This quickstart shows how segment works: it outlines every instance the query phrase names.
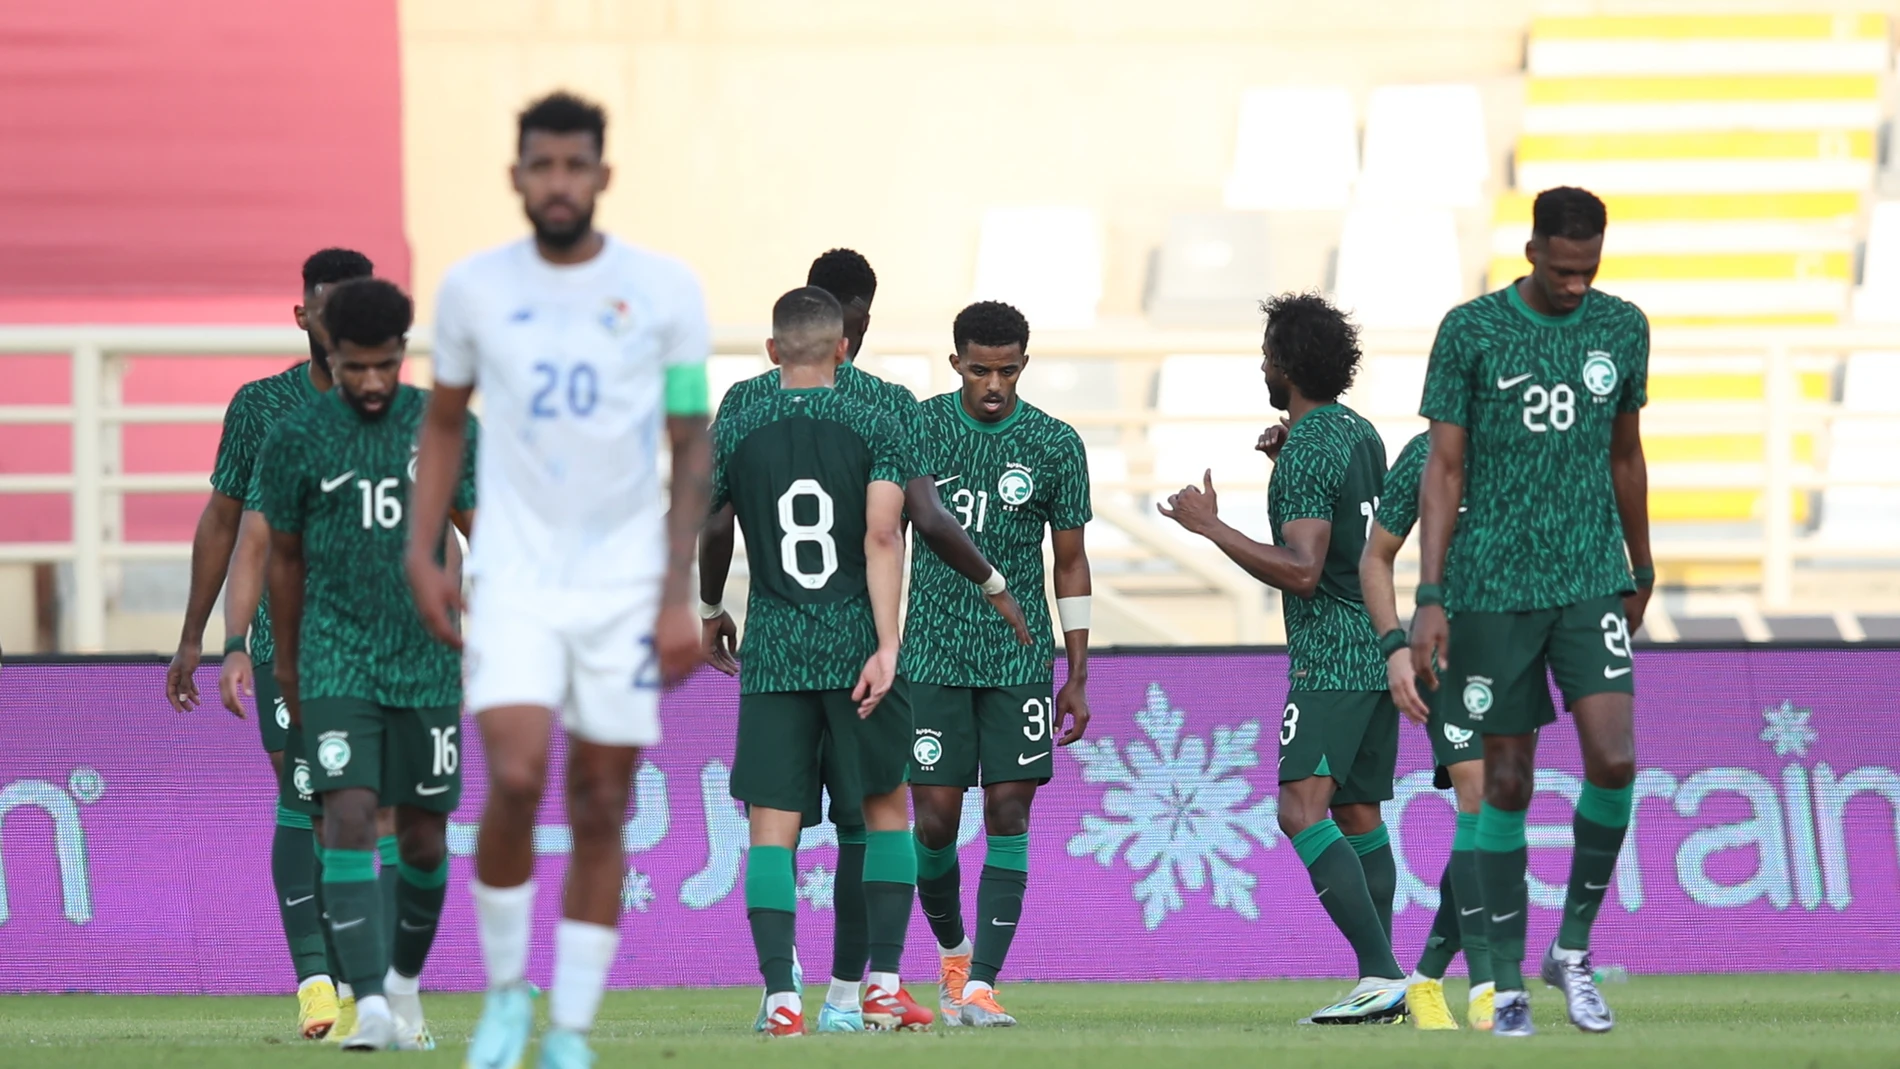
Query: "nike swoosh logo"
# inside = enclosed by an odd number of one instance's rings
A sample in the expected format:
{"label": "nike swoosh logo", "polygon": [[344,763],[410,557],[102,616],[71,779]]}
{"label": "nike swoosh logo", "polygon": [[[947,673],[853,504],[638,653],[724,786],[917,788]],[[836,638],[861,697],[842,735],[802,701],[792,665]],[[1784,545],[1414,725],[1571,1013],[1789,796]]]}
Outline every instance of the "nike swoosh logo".
{"label": "nike swoosh logo", "polygon": [[1526,381],[1532,377],[1531,373],[1526,373],[1508,379],[1501,377],[1496,381],[1497,388],[1503,390],[1507,390],[1512,388],[1517,385]]}
{"label": "nike swoosh logo", "polygon": [[1613,669],[1606,666],[1603,671],[1605,679],[1614,679],[1627,675],[1632,671],[1632,667],[1625,667],[1618,669]]}
{"label": "nike swoosh logo", "polygon": [[1469,916],[1483,912],[1483,906],[1468,910],[1460,910],[1460,916]]}
{"label": "nike swoosh logo", "polygon": [[294,907],[303,903],[314,900],[314,894],[294,899],[285,899],[283,904],[287,907]]}
{"label": "nike swoosh logo", "polygon": [[424,796],[432,796],[446,792],[449,788],[448,784],[439,785],[434,787],[427,787],[421,784],[417,784],[415,788],[415,793]]}
{"label": "nike swoosh logo", "polygon": [[1037,754],[1025,756],[1019,754],[1018,761],[1019,766],[1025,766],[1049,755],[1050,751],[1045,751]]}
{"label": "nike swoosh logo", "polygon": [[943,479],[935,480],[934,485],[939,487],[958,480],[962,477],[960,474]]}
{"label": "nike swoosh logo", "polygon": [[334,932],[349,929],[364,923],[367,918],[357,918],[353,920],[341,922],[333,922],[332,927]]}
{"label": "nike swoosh logo", "polygon": [[1491,923],[1502,923],[1511,919],[1518,915],[1522,911],[1514,911],[1505,915],[1493,915],[1489,918]]}
{"label": "nike swoosh logo", "polygon": [[1586,881],[1584,885],[1585,889],[1593,891],[1600,890],[1605,890],[1610,885],[1606,882],[1602,884],[1592,884]]}
{"label": "nike swoosh logo", "polygon": [[320,488],[323,493],[330,493],[350,479],[355,473],[353,469],[331,479],[320,480]]}
{"label": "nike swoosh logo", "polygon": [[932,913],[927,910],[923,910],[928,920],[942,920],[947,918],[948,914],[941,915]]}
{"label": "nike swoosh logo", "polygon": [[1016,922],[1006,922],[993,917],[991,922],[993,926],[1003,927],[1004,926],[1016,926]]}
{"label": "nike swoosh logo", "polygon": [[435,925],[416,925],[411,923],[405,919],[400,922],[400,926],[403,930],[413,932],[424,932],[433,930]]}

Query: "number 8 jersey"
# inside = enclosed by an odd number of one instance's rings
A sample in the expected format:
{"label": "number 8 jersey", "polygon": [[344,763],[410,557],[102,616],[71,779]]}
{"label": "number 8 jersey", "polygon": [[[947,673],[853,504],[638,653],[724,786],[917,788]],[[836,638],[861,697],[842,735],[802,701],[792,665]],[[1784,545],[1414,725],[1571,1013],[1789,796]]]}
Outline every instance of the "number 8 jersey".
{"label": "number 8 jersey", "polygon": [[741,656],[741,694],[847,689],[854,686],[864,663],[877,648],[877,633],[868,594],[865,551],[867,491],[870,482],[891,482],[901,487],[917,473],[894,424],[887,417],[828,388],[792,390],[779,389],[723,416],[714,426],[715,471],[712,508],[732,503],[750,564],[750,588]]}

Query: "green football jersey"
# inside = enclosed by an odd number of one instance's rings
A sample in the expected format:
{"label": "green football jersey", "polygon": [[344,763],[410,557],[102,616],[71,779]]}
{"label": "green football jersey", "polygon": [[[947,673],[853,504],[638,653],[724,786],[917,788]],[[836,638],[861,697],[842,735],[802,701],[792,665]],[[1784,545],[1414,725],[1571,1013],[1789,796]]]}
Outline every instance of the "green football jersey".
{"label": "green football jersey", "polygon": [[[834,388],[839,395],[865,405],[874,411],[889,417],[908,455],[921,460],[921,406],[911,390],[856,367],[855,363],[845,362],[836,369]],[[780,370],[775,367],[766,372],[734,384],[721,401],[716,419],[744,408],[762,398],[773,396],[780,390]]]}
{"label": "green football jersey", "polygon": [[[323,396],[309,379],[310,363],[307,359],[280,373],[246,383],[236,392],[226,411],[211,479],[213,490],[241,502],[247,502],[259,452],[270,431],[282,417]],[[267,594],[261,598],[250,629],[250,651],[255,663],[266,663],[274,657],[274,639],[270,633]]]}
{"label": "green football jersey", "polygon": [[[1376,513],[1376,521],[1381,527],[1402,539],[1408,537],[1417,521],[1422,478],[1429,454],[1430,432],[1421,432],[1408,441],[1386,474]],[[1448,555],[1445,575],[1451,575],[1455,561]]]}
{"label": "green football jersey", "polygon": [[870,482],[889,482],[901,487],[915,468],[889,418],[831,388],[815,388],[764,393],[735,411],[724,405],[713,430],[715,458],[713,509],[732,503],[746,546],[752,574],[741,654],[741,694],[829,690],[854,687],[865,662],[878,647],[866,576],[866,506]]}
{"label": "green football jersey", "polygon": [[1056,651],[1046,596],[1042,549],[1045,531],[1081,528],[1092,518],[1087,458],[1083,443],[1072,427],[1019,398],[1014,413],[999,422],[987,423],[968,415],[955,391],[929,398],[923,405],[921,468],[933,474],[945,505],[1016,594],[1035,643],[1023,647],[1006,622],[991,609],[978,586],[953,570],[920,541],[913,547],[910,598],[899,671],[910,681],[947,686],[1000,687],[1051,681]]}
{"label": "green football jersey", "polygon": [[1513,285],[1454,308],[1440,326],[1430,359],[1420,415],[1463,427],[1467,433],[1465,506],[1450,548],[1460,567],[1446,590],[1446,607],[1453,611],[1506,612],[1554,608],[1634,590],[1608,462],[1613,424],[1618,415],[1639,410],[1645,404],[1649,337],[1647,319],[1635,305],[1605,293],[1590,290],[1579,309],[1563,317],[1546,317],[1527,307]]}
{"label": "green football jersey", "polygon": [[1292,425],[1271,474],[1268,497],[1270,525],[1275,544],[1285,546],[1284,525],[1298,520],[1323,519],[1332,525],[1318,586],[1310,599],[1282,594],[1283,614],[1288,642],[1290,683],[1300,691],[1379,690],[1386,688],[1385,667],[1362,595],[1357,569],[1379,502],[1386,469],[1384,445],[1375,428],[1351,409],[1334,403],[1310,411]]}
{"label": "green football jersey", "polygon": [[[299,646],[299,694],[302,699],[353,698],[402,709],[458,705],[462,699],[460,655],[427,633],[416,610],[403,567],[409,489],[414,478],[417,434],[426,407],[427,391],[401,385],[382,416],[364,419],[335,392],[284,419],[267,439],[258,462],[258,502],[273,531],[301,534],[306,567],[305,596]],[[469,420],[462,477],[451,506],[458,510],[473,509],[477,423]]]}

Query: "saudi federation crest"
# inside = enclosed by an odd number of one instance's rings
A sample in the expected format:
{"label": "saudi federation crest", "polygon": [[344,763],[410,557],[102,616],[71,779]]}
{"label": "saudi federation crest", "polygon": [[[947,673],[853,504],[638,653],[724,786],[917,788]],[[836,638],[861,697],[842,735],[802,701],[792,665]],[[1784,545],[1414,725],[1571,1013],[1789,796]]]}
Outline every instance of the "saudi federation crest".
{"label": "saudi federation crest", "polygon": [[310,798],[312,791],[310,771],[306,763],[298,762],[293,773],[293,785],[300,798]]}
{"label": "saudi federation crest", "polygon": [[350,745],[347,740],[339,735],[332,735],[322,739],[318,746],[316,754],[319,764],[326,770],[333,774],[339,773],[349,764],[352,754]]}
{"label": "saudi federation crest", "polygon": [[916,738],[913,747],[913,757],[920,766],[931,769],[942,757],[942,744],[937,738],[926,735]]}
{"label": "saudi federation crest", "polygon": [[1608,397],[1615,389],[1619,380],[1619,373],[1610,353],[1598,350],[1588,352],[1583,368],[1583,378],[1586,388],[1596,397]]}
{"label": "saudi federation crest", "polygon": [[1493,693],[1488,680],[1477,677],[1470,677],[1462,690],[1462,697],[1463,704],[1471,719],[1480,720],[1493,704]]}
{"label": "saudi federation crest", "polygon": [[279,697],[274,700],[274,719],[276,726],[280,729],[288,730],[290,724],[290,718],[286,702],[283,698]]}
{"label": "saudi federation crest", "polygon": [[1447,741],[1457,748],[1464,748],[1468,746],[1475,733],[1470,730],[1461,728],[1446,721],[1443,725],[1443,733]]}
{"label": "saudi federation crest", "polygon": [[1020,506],[1031,499],[1035,488],[1033,479],[1028,470],[1013,466],[1000,477],[998,484],[998,496],[1003,503],[1010,506]]}

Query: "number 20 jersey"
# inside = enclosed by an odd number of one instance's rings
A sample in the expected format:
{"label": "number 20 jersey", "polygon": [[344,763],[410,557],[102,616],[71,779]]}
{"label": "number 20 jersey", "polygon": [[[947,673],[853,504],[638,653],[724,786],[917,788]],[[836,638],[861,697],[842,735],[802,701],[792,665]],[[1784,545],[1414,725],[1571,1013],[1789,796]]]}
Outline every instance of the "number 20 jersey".
{"label": "number 20 jersey", "polygon": [[553,265],[526,239],[466,258],[450,269],[442,284],[435,313],[435,381],[444,386],[480,386],[486,435],[477,484],[483,507],[468,566],[479,579],[561,588],[595,588],[658,580],[667,555],[659,458],[663,420],[674,407],[669,387],[677,371],[699,371],[702,388],[697,410],[678,415],[704,415],[703,367],[710,348],[710,331],[699,284],[685,264],[608,237],[600,253],[584,264]]}
{"label": "number 20 jersey", "polygon": [[741,658],[741,694],[847,689],[853,687],[865,662],[878,646],[867,583],[865,545],[868,486],[873,482],[890,482],[900,488],[915,475],[915,464],[889,418],[828,388],[773,391],[734,411],[728,407],[714,427],[715,472],[712,508],[731,503],[745,541],[751,581]]}

